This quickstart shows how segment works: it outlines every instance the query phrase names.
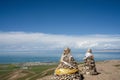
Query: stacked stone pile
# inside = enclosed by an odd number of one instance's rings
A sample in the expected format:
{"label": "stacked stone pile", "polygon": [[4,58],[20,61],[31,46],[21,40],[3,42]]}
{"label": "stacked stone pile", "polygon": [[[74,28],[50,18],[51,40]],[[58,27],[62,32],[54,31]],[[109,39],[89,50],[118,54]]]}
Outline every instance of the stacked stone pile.
{"label": "stacked stone pile", "polygon": [[89,53],[86,53],[90,56],[86,56],[84,59],[84,64],[82,73],[83,72],[85,74],[95,75],[99,73],[97,72],[95,62],[94,57],[92,53],[92,50],[90,49],[89,48],[87,52]]}
{"label": "stacked stone pile", "polygon": [[78,66],[76,62],[73,57],[72,57],[70,53],[70,49],[68,48],[67,47],[64,51],[63,55],[61,57],[60,63],[59,64],[55,71],[54,76],[54,80],[83,80],[78,68]]}

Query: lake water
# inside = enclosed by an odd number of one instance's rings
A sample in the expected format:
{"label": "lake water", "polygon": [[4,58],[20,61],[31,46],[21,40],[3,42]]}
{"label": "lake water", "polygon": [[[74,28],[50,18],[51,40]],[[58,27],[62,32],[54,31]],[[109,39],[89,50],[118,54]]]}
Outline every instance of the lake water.
{"label": "lake water", "polygon": [[[27,52],[24,54],[23,52],[19,52],[19,54],[18,55],[14,54],[9,54],[11,53],[7,54],[9,53],[3,54],[4,53],[0,54],[0,64],[5,63],[15,63],[30,62],[58,62],[60,60],[61,54],[62,53],[50,53],[52,54],[44,53],[40,54],[39,52],[35,53],[37,52],[33,52],[31,53]],[[93,53],[95,57],[96,62],[97,61],[110,60],[116,59],[114,60],[120,60],[120,52],[95,52]],[[77,62],[82,62],[83,60],[83,58],[85,54],[84,52],[72,52],[72,56],[74,57]]]}

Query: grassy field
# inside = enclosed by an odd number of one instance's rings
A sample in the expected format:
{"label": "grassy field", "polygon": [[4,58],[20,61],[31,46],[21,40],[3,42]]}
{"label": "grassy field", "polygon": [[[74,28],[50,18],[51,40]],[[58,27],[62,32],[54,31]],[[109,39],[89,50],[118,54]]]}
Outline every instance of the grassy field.
{"label": "grassy field", "polygon": [[13,80],[35,80],[39,78],[43,77],[47,75],[53,74],[54,72],[55,67],[56,69],[57,64],[51,65],[46,65],[32,66],[26,67],[29,69],[21,69],[21,66],[20,66],[13,64],[0,64],[0,79],[3,80],[10,80],[8,79]]}

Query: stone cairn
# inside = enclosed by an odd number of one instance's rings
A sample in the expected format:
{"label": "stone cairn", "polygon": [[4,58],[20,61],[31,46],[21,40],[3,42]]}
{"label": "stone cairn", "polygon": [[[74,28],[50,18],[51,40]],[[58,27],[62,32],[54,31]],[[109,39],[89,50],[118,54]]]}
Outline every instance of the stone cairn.
{"label": "stone cairn", "polygon": [[99,73],[97,72],[95,62],[94,57],[92,53],[92,50],[90,49],[89,48],[84,59],[83,69],[82,73],[83,71],[83,74],[96,75]]}
{"label": "stone cairn", "polygon": [[83,78],[78,69],[78,66],[73,57],[72,57],[70,53],[70,49],[68,48],[67,47],[64,51],[64,53],[62,54],[60,62],[58,66],[55,71],[54,76],[54,80],[84,80],[81,78]]}

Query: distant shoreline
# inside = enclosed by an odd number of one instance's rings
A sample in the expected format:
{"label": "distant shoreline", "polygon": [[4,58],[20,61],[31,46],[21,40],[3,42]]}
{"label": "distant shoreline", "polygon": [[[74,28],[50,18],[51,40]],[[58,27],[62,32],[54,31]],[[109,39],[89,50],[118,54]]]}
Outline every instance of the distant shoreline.
{"label": "distant shoreline", "polygon": [[[44,64],[49,63],[58,63],[60,59],[61,55],[60,53],[58,54],[41,55],[43,54],[35,55],[27,55],[27,56],[20,54],[22,55],[0,55],[0,64],[15,64],[22,63],[20,64],[27,63],[32,63],[30,62],[35,63],[46,63]],[[99,61],[110,60],[120,60],[120,52],[96,52],[94,51],[93,53],[95,57],[95,61]],[[83,62],[83,58],[85,54],[86,53],[72,52],[72,55],[77,62]]]}
{"label": "distant shoreline", "polygon": [[4,64],[2,65],[7,64],[11,64],[22,65],[20,64],[24,65],[23,64],[27,66],[28,64],[28,66],[31,65],[51,65],[59,63],[60,62],[18,62],[14,63],[0,63],[1,65]]}
{"label": "distant shoreline", "polygon": [[[59,63],[59,61],[57,62],[41,62],[35,61],[37,62],[22,62],[10,63],[0,63],[0,65],[4,64],[2,65],[9,64],[13,64],[26,66],[33,66],[46,65],[54,65]],[[120,59],[112,59],[110,60],[96,60],[96,62],[101,62],[114,60],[120,60]],[[77,63],[82,63],[84,61],[80,61]],[[76,62],[77,62],[77,61],[76,60]]]}

